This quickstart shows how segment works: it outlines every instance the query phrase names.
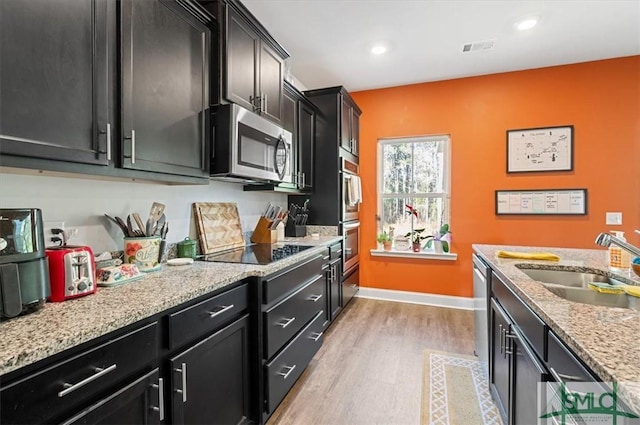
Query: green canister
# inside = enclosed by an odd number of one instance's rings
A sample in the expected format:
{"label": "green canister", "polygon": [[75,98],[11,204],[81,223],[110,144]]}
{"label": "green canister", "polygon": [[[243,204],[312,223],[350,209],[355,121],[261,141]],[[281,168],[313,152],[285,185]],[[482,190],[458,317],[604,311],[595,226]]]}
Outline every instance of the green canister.
{"label": "green canister", "polygon": [[182,241],[177,243],[177,249],[178,257],[183,258],[196,258],[196,240],[191,240],[188,236]]}

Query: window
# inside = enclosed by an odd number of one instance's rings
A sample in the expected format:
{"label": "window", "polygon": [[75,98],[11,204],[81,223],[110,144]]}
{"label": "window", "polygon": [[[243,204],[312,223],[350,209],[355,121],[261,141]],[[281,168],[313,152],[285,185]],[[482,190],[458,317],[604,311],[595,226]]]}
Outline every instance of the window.
{"label": "window", "polygon": [[[385,139],[378,139],[378,213],[380,230],[392,230],[394,237],[403,236],[414,229],[425,228],[423,235],[433,235],[443,223],[449,223],[450,139],[448,135]],[[418,211],[417,217],[407,213],[406,205],[410,205]]]}

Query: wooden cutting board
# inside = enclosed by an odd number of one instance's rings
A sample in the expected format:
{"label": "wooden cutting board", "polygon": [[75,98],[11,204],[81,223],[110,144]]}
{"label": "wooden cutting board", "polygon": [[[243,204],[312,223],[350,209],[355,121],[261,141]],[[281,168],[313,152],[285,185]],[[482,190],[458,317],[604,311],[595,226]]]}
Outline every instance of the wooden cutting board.
{"label": "wooden cutting board", "polygon": [[237,207],[237,203],[211,203],[202,202],[198,203],[193,203],[193,208],[202,254],[209,254],[225,250],[245,246],[244,239]]}

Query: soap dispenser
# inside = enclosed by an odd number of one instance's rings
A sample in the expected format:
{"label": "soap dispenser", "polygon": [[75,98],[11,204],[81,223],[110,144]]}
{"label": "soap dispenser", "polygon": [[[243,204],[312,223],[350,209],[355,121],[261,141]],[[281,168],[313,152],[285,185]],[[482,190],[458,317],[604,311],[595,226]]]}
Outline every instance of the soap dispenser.
{"label": "soap dispenser", "polygon": [[[631,261],[629,252],[613,244],[611,244],[608,251],[609,257],[609,267],[612,271],[623,272],[628,272],[630,268],[630,263]],[[622,241],[626,242],[623,231],[610,231],[615,234],[613,235]]]}

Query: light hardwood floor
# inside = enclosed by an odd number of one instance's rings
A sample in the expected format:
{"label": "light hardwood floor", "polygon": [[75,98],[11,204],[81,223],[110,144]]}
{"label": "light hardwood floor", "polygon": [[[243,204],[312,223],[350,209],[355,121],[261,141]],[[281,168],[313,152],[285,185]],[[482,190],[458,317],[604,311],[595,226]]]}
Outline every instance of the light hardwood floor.
{"label": "light hardwood floor", "polygon": [[267,423],[267,425],[393,425],[419,425],[423,351],[428,348],[443,351],[472,355],[474,348],[473,311],[460,310],[401,303],[355,298],[326,333],[323,345],[300,378]]}

